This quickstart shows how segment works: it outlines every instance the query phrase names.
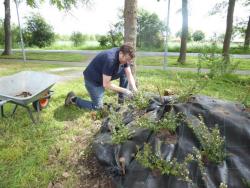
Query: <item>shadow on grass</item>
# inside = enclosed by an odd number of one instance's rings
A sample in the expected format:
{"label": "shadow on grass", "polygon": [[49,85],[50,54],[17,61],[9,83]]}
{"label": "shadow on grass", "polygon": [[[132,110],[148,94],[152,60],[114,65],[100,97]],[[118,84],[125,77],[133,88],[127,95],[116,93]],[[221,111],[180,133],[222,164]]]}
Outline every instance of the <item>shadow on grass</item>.
{"label": "shadow on grass", "polygon": [[72,106],[66,107],[62,105],[55,109],[54,114],[54,118],[58,121],[71,121],[77,119],[85,113],[87,112],[84,110],[82,110],[74,106]]}

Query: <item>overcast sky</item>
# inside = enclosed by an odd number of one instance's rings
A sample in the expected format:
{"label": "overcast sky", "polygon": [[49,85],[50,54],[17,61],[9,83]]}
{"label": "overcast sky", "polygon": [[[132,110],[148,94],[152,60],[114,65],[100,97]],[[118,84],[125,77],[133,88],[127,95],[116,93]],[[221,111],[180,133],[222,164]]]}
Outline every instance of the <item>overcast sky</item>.
{"label": "overcast sky", "polygon": [[[62,11],[58,11],[55,7],[45,4],[36,9],[28,8],[23,2],[19,7],[19,12],[22,24],[24,21],[24,17],[29,15],[32,13],[40,13],[45,18],[47,22],[53,26],[55,32],[61,34],[70,34],[74,31],[78,31],[89,34],[105,34],[109,29],[110,24],[117,22],[118,9],[123,8],[124,0],[92,0],[93,3],[88,7],[81,7],[74,9],[69,13]],[[226,16],[219,15],[213,16],[208,16],[208,12],[218,0],[189,0],[189,27],[194,31],[199,29],[205,31],[208,35],[212,35],[214,32],[221,33],[225,33]],[[161,0],[159,3],[155,0],[138,0],[138,6],[151,12],[158,14],[161,20],[165,21],[167,12],[167,0]],[[181,29],[181,24],[182,20],[180,11],[181,5],[181,0],[171,0],[170,25],[171,32],[174,34]],[[246,18],[249,14],[249,8],[248,10],[236,5],[235,13],[235,17],[241,17]],[[12,22],[17,23],[17,17],[15,5],[11,0],[11,16]],[[4,18],[4,7],[2,2],[0,5],[0,18]]]}

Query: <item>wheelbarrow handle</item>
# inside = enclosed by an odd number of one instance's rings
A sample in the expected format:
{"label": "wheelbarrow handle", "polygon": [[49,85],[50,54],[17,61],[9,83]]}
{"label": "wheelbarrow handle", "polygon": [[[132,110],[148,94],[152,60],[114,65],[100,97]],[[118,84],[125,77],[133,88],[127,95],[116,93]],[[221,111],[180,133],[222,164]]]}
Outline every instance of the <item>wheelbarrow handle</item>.
{"label": "wheelbarrow handle", "polygon": [[4,112],[3,105],[11,100],[0,100],[0,117],[4,117]]}
{"label": "wheelbarrow handle", "polygon": [[6,103],[10,101],[11,100],[0,100],[0,106],[2,106]]}

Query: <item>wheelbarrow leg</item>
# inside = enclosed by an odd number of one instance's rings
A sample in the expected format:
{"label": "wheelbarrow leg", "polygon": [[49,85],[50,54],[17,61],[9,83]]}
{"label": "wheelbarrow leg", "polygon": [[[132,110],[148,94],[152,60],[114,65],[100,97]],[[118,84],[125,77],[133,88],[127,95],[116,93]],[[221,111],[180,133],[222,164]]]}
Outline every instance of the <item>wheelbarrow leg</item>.
{"label": "wheelbarrow leg", "polygon": [[15,106],[12,112],[12,116],[14,116],[15,113],[18,106],[19,105],[15,105]]}
{"label": "wheelbarrow leg", "polygon": [[1,118],[5,117],[4,116],[4,111],[3,106],[2,104],[0,109],[1,111]]}
{"label": "wheelbarrow leg", "polygon": [[36,124],[36,122],[32,113],[32,112],[29,107],[26,107],[27,110],[33,123]]}

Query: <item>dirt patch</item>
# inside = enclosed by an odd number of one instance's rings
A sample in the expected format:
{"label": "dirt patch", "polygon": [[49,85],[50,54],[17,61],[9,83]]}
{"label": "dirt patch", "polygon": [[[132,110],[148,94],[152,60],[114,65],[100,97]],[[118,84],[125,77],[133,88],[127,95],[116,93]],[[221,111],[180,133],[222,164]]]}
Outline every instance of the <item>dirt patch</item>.
{"label": "dirt patch", "polygon": [[[70,146],[70,153],[64,156],[64,152],[62,147],[60,143],[56,144],[51,150],[49,156],[48,164],[51,166],[61,166],[64,170],[55,179],[48,184],[48,188],[63,188],[67,187],[78,188],[113,188],[111,177],[105,174],[104,169],[98,163],[92,152],[92,140],[94,136],[98,131],[100,127],[101,122],[97,120],[92,122],[89,127],[83,127],[82,123],[79,119],[78,121],[72,121],[66,122],[64,129],[65,133],[75,130],[81,132],[81,134],[72,136],[65,135],[65,137],[62,137],[63,142],[72,143]],[[93,119],[90,113],[89,118]]]}
{"label": "dirt patch", "polygon": [[113,188],[115,187],[112,182],[111,176],[108,176],[107,173],[105,173],[104,169],[98,162],[93,153],[91,153],[86,157],[79,159],[78,164],[78,171],[80,178],[80,182],[79,187],[84,188]]}
{"label": "dirt patch", "polygon": [[176,144],[177,142],[177,135],[173,134],[172,134],[166,129],[162,129],[158,132],[160,133],[157,133],[156,137],[165,142],[165,143],[172,144]]}

